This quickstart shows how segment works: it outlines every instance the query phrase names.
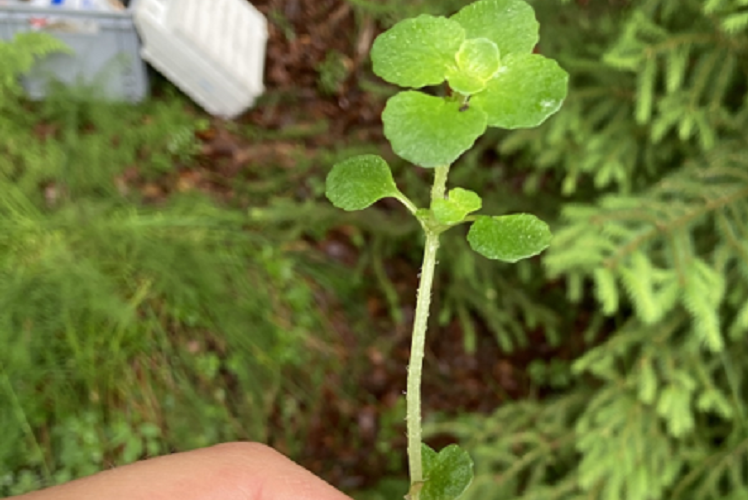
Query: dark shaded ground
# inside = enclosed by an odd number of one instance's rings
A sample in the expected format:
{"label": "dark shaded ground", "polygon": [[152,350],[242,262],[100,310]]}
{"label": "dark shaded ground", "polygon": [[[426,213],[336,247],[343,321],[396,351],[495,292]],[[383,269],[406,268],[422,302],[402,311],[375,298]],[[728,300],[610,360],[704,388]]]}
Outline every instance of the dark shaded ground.
{"label": "dark shaded ground", "polygon": [[[160,193],[197,187],[220,192],[229,199],[239,196],[231,190],[231,178],[253,178],[252,169],[259,165],[292,170],[298,154],[313,154],[314,150],[366,141],[384,144],[379,118],[385,98],[361,91],[360,82],[377,82],[369,70],[367,57],[372,40],[381,30],[373,19],[357,12],[343,0],[253,0],[253,4],[271,20],[266,73],[267,96],[237,122],[269,132],[278,131],[277,138],[256,141],[239,133],[240,128],[215,120],[210,129],[200,134],[203,144],[200,169],[184,170],[158,188]],[[369,345],[350,327],[345,314],[333,296],[321,300],[339,339],[340,363],[348,367],[342,374],[331,374],[323,385],[321,406],[308,409],[309,433],[297,461],[338,487],[348,490],[370,487],[387,474],[406,471],[404,412],[398,404],[404,392],[410,340],[410,325],[415,304],[418,264],[399,257],[388,262],[386,271],[400,295],[405,321],[395,325],[389,318],[386,301],[373,289],[366,305],[372,324],[381,331],[378,343]],[[562,352],[548,348],[542,331],[530,333],[532,349],[507,356],[501,351],[495,339],[478,323],[479,337],[475,356],[464,352],[462,332],[456,322],[444,328],[431,330],[427,347],[423,393],[424,412],[489,412],[506,400],[527,396],[531,386],[525,368],[533,358],[569,358],[583,346],[566,346]],[[327,258],[331,256],[352,267],[357,259],[356,249],[348,240],[345,231],[335,231],[313,245]],[[320,67],[333,50],[343,70],[333,89],[320,90]],[[279,438],[271,444],[284,451],[289,447]],[[431,444],[439,447],[451,441],[448,435]],[[277,416],[278,436],[284,435],[282,417]]]}
{"label": "dark shaded ground", "polygon": [[[358,78],[370,78],[368,67],[368,51],[378,30],[373,20],[365,15],[358,20],[351,5],[342,0],[260,0],[252,3],[270,19],[270,35],[267,52],[266,85],[275,92],[285,94],[288,100],[283,104],[268,103],[246,115],[245,121],[265,128],[276,129],[314,123],[320,120],[330,120],[332,126],[325,137],[315,137],[320,146],[337,144],[340,140],[381,139],[380,115],[383,102],[360,89]],[[320,89],[320,69],[330,54],[334,54],[339,67],[335,85],[330,85],[326,92]]]}

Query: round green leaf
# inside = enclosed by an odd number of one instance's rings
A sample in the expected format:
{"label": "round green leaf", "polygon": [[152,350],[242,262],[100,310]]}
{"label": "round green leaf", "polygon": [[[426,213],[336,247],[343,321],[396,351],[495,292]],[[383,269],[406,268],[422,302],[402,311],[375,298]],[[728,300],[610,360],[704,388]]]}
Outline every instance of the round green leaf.
{"label": "round green leaf", "polygon": [[486,115],[482,110],[470,107],[461,111],[459,102],[448,100],[414,91],[404,91],[389,99],[382,115],[385,135],[390,142],[395,153],[402,158],[422,167],[432,168],[451,164],[465,151],[472,147],[475,141],[486,129]]}
{"label": "round green leaf", "polygon": [[397,197],[401,195],[394,182],[389,166],[381,157],[374,155],[363,155],[347,159],[335,165],[328,175],[326,181],[326,195],[333,205],[344,210],[350,211],[364,209],[380,199],[387,197]]}
{"label": "round green leaf", "polygon": [[456,57],[458,67],[461,71],[472,75],[483,80],[487,80],[493,76],[499,68],[499,50],[495,43],[485,38],[477,38],[464,41],[459,50]]}
{"label": "round green leaf", "polygon": [[507,262],[513,262],[536,255],[549,246],[552,236],[547,224],[531,214],[516,214],[496,217],[479,216],[468,232],[467,238],[470,245],[476,252],[490,259],[501,260]]}
{"label": "round green leaf", "polygon": [[451,225],[461,222],[470,213],[479,210],[482,205],[482,201],[479,195],[472,191],[459,188],[455,188],[449,191],[448,199],[435,199],[432,203],[432,209],[436,220],[443,224]]}
{"label": "round green leaf", "polygon": [[537,126],[559,109],[567,94],[568,74],[554,61],[539,55],[528,54],[511,56],[502,59],[502,65],[494,78],[487,83],[485,90],[471,97],[471,106],[479,107],[487,113],[489,126],[511,129],[533,127]]}
{"label": "round green leaf", "polygon": [[374,72],[386,81],[405,87],[420,87],[441,84],[445,79],[446,75],[455,65],[455,56],[465,38],[465,31],[459,24],[447,18],[422,15],[398,23],[375,40],[371,50],[371,56]]}
{"label": "round green leaf", "polygon": [[486,85],[485,81],[469,74],[457,71],[459,72],[454,72],[447,75],[447,79],[451,88],[455,91],[465,95],[471,95],[479,92],[485,89]]}
{"label": "round green leaf", "polygon": [[425,444],[422,447],[422,454],[424,478],[424,482],[420,492],[420,500],[456,500],[463,494],[473,480],[473,463],[468,453],[455,444],[450,445],[444,448],[437,453]]}
{"label": "round green leaf", "polygon": [[532,7],[522,0],[480,0],[463,8],[451,18],[464,28],[468,39],[481,38],[489,39],[497,45],[502,58],[510,54],[523,54],[532,52],[538,40],[538,31],[539,25],[535,17]]}
{"label": "round green leaf", "polygon": [[453,71],[447,75],[451,88],[463,94],[469,95],[484,90],[486,81],[492,78],[499,68],[499,52],[497,46],[490,40],[483,38],[464,40],[456,56],[457,66]]}

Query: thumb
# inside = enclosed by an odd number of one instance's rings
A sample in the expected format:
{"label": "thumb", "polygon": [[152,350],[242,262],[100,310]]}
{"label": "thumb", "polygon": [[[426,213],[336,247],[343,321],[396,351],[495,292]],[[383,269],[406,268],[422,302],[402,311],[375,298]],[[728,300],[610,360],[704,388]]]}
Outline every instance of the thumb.
{"label": "thumb", "polygon": [[257,443],[229,443],[203,449],[156,458],[117,468],[69,483],[18,497],[15,500],[130,500],[351,500],[349,498],[313,474],[271,448]]}

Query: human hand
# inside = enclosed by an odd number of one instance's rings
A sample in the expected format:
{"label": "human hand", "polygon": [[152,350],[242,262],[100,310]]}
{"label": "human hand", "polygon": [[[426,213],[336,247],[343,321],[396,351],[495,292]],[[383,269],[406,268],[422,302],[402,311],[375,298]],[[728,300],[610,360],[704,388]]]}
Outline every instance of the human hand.
{"label": "human hand", "polygon": [[257,443],[228,443],[208,448],[151,459],[120,467],[62,485],[20,496],[13,500],[350,500],[350,498],[271,448]]}

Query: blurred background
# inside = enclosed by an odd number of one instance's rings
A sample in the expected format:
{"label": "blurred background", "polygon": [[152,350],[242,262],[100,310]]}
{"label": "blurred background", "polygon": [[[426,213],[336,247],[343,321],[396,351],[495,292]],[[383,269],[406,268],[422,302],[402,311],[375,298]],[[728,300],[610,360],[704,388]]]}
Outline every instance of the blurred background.
{"label": "blurred background", "polygon": [[[399,499],[407,489],[403,393],[422,244],[419,227],[398,204],[383,200],[364,212],[347,213],[334,209],[324,197],[324,178],[334,162],[358,153],[380,153],[392,163],[399,187],[421,206],[428,200],[431,172],[404,164],[393,155],[381,132],[380,111],[396,89],[373,76],[367,54],[374,37],[400,19],[424,13],[449,15],[470,2],[462,0],[253,0],[269,22],[264,95],[250,111],[229,122],[209,117],[163,78],[155,78],[150,99],[139,105],[91,102],[89,89],[58,89],[42,102],[26,101],[16,80],[31,57],[54,48],[31,38],[0,44],[0,495],[18,494],[145,458],[237,439],[266,442],[359,500]],[[533,0],[542,31],[538,52],[556,59],[571,75],[569,96],[561,111],[536,130],[491,131],[453,167],[449,183],[481,192],[487,213],[531,211],[550,223],[556,236],[550,250],[516,266],[491,262],[471,252],[457,229],[443,236],[425,364],[423,395],[427,443],[437,448],[459,441],[475,459],[476,477],[466,499],[710,500],[748,498],[747,363],[748,341],[748,4],[746,0]]]}

